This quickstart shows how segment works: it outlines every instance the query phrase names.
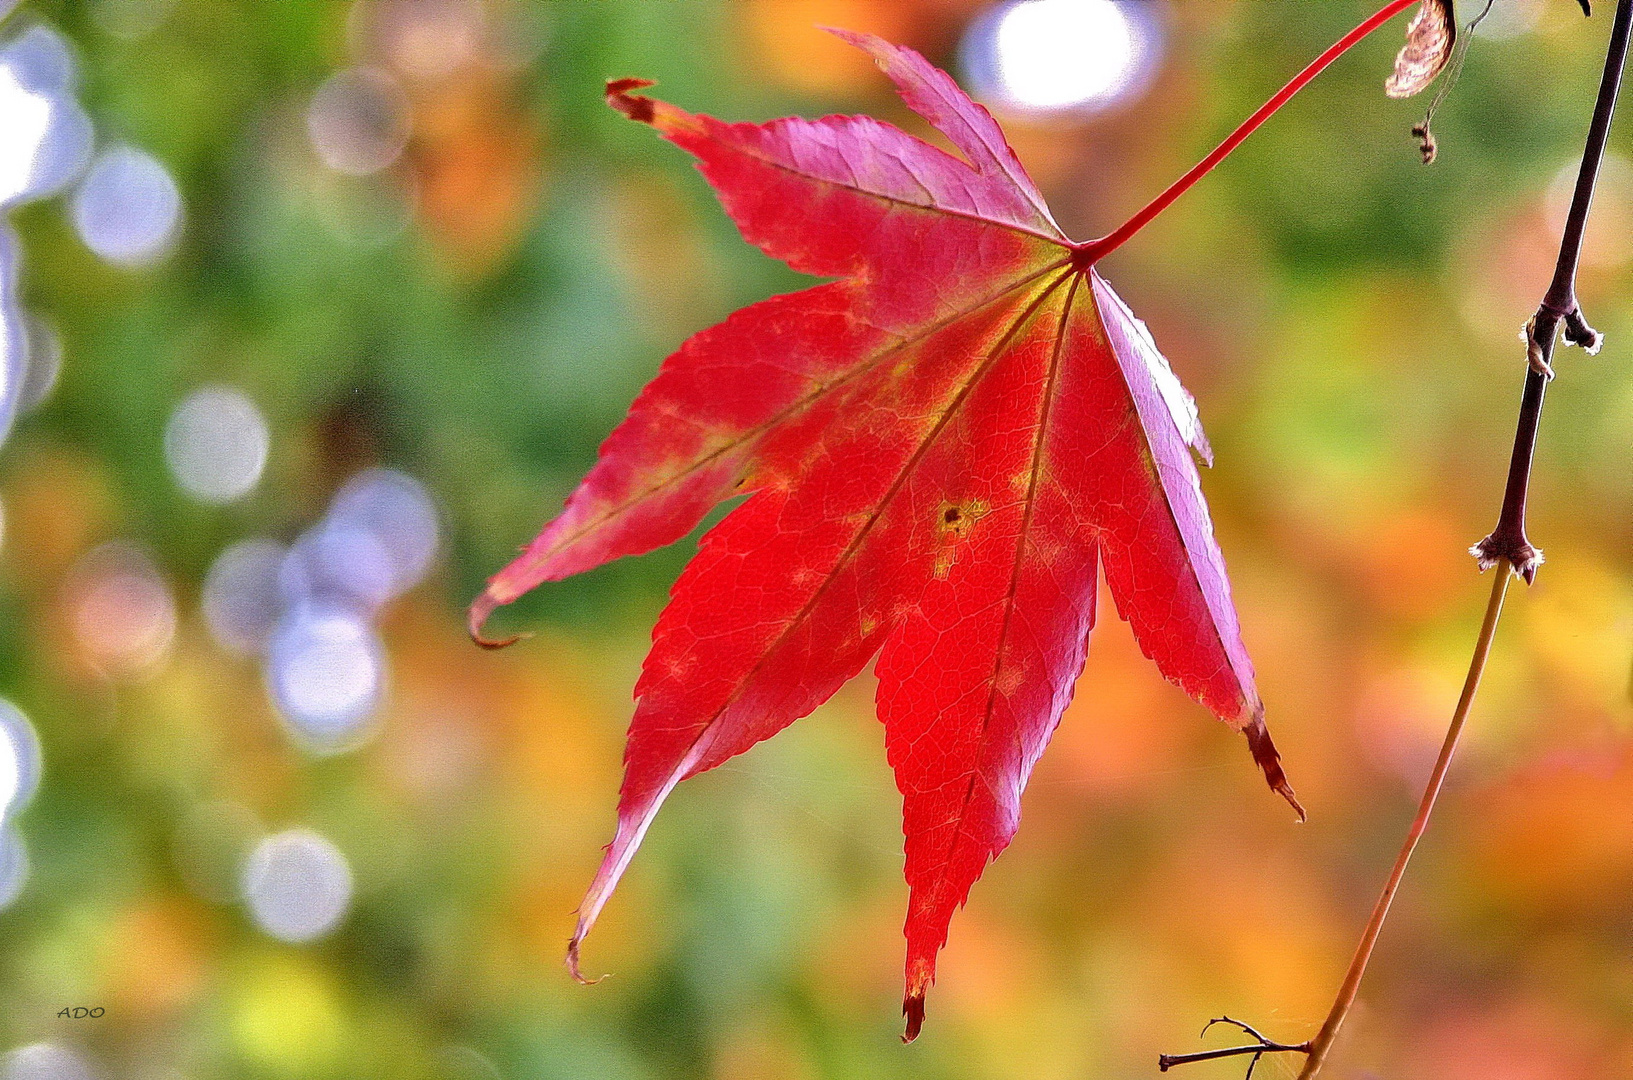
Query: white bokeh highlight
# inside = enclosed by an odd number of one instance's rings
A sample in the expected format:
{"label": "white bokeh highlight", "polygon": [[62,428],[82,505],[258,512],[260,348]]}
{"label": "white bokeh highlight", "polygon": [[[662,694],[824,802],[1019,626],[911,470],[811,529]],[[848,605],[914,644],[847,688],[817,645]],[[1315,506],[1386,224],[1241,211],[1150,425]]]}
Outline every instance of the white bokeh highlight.
{"label": "white bokeh highlight", "polygon": [[22,1047],[0,1057],[0,1080],[97,1080],[97,1074],[80,1053],[58,1043],[42,1042]]}
{"label": "white bokeh highlight", "polygon": [[438,512],[425,486],[411,476],[395,470],[378,468],[358,473],[337,492],[331,504],[329,520],[343,527],[363,530],[373,535],[390,560],[390,597],[400,596],[422,580],[434,560],[439,544]]}
{"label": "white bokeh highlight", "polygon": [[91,122],[74,95],[76,74],[72,50],[60,34],[46,26],[37,24],[0,48],[0,207],[50,195],[69,183],[84,167],[94,139]]}
{"label": "white bokeh highlight", "polygon": [[0,826],[0,913],[13,905],[22,894],[28,881],[31,867],[26,844],[14,828]]}
{"label": "white bokeh highlight", "polygon": [[49,98],[31,92],[22,86],[10,65],[0,64],[0,204],[11,202],[29,190],[34,171],[35,157],[49,130],[52,106]]}
{"label": "white bokeh highlight", "polygon": [[31,798],[38,785],[41,769],[41,753],[38,739],[27,717],[11,702],[0,698],[0,826],[4,826]]}
{"label": "white bokeh highlight", "polygon": [[294,943],[310,942],[332,931],[345,916],[353,895],[353,876],[345,856],[327,839],[312,831],[297,829],[268,836],[256,846],[245,864],[242,886],[252,919],[263,932],[279,940]]}
{"label": "white bokeh highlight", "polygon": [[133,268],[149,265],[166,255],[180,229],[181,203],[178,187],[168,171],[156,158],[133,147],[113,146],[97,157],[72,198],[72,217],[77,232],[87,247],[110,264]]}
{"label": "white bokeh highlight", "polygon": [[286,612],[274,630],[268,653],[265,676],[272,703],[299,740],[314,753],[332,753],[351,748],[368,735],[368,725],[380,703],[385,681],[385,653],[376,633],[366,619],[344,606],[320,602],[300,602]]}
{"label": "white bokeh highlight", "polygon": [[280,583],[285,599],[291,603],[327,599],[372,612],[396,594],[394,560],[389,549],[375,532],[350,522],[325,519],[302,536],[293,548],[281,574]]}
{"label": "white bokeh highlight", "polygon": [[178,484],[198,501],[218,506],[242,498],[256,486],[266,465],[270,444],[270,435],[266,419],[254,402],[238,389],[210,385],[193,392],[176,407],[166,427],[164,442],[165,459]]}
{"label": "white bokeh highlight", "polygon": [[335,494],[325,515],[287,546],[266,538],[245,541],[222,551],[206,577],[201,603],[214,639],[229,652],[260,658],[268,696],[297,747],[319,756],[354,750],[374,735],[388,680],[387,651],[373,623],[386,605],[422,581],[434,563],[440,544],[439,513],[425,485],[407,474],[388,468],[370,468],[350,478]]}
{"label": "white bokeh highlight", "polygon": [[45,24],[36,24],[0,44],[0,443],[18,414],[36,404],[52,388],[60,358],[60,345],[51,329],[24,310],[19,299],[20,257],[16,239],[4,222],[4,213],[11,207],[56,193],[82,172],[94,141],[91,122],[75,97],[77,75],[74,54],[66,39]]}
{"label": "white bokeh highlight", "polygon": [[977,95],[1011,111],[1041,114],[1096,112],[1130,100],[1146,88],[1160,58],[1161,30],[1150,0],[1011,0],[990,9],[970,24],[961,47],[961,59]]}

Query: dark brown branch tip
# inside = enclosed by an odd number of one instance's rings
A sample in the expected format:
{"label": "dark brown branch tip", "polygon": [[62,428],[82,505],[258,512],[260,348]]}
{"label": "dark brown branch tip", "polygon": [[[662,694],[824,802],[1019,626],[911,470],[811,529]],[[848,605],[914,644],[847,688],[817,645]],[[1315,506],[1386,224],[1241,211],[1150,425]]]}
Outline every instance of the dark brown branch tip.
{"label": "dark brown branch tip", "polygon": [[[1571,343],[1597,346],[1599,339],[1576,308],[1576,274],[1593,194],[1604,156],[1623,73],[1633,42],[1633,0],[1619,0],[1606,54],[1605,64],[1552,280],[1535,315],[1521,334],[1527,348],[1528,366],[1503,501],[1496,529],[1471,550],[1483,569],[1499,568],[1461,697],[1414,820],[1325,1021],[1309,1047],[1300,1080],[1315,1080],[1352,1007],[1400,881],[1431,815],[1487,661],[1509,581],[1510,568],[1531,584],[1543,557],[1525,535],[1526,506],[1538,430],[1551,371],[1549,363],[1561,322]],[[1585,13],[1592,14],[1588,0],[1580,0]],[[1258,1056],[1256,1048],[1246,1047],[1243,1052]]]}
{"label": "dark brown branch tip", "polygon": [[1208,1021],[1199,1034],[1199,1039],[1204,1038],[1213,1026],[1224,1024],[1237,1027],[1246,1034],[1257,1040],[1262,1044],[1271,1042],[1264,1035],[1246,1023],[1227,1016],[1222,1016]]}

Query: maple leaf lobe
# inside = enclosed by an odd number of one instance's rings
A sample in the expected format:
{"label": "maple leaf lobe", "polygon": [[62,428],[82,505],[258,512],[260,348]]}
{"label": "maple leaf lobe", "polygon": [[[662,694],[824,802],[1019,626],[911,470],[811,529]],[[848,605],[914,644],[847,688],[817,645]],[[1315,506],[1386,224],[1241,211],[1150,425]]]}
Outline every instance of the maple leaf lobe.
{"label": "maple leaf lobe", "polygon": [[1058,226],[990,114],[917,53],[866,35],[835,31],[873,56],[909,105],[948,138],[957,156],[865,115],[731,124],[632,93],[651,83],[629,78],[607,83],[608,104],[690,153],[747,241],[798,270],[838,280],[749,306],[687,340],[640,395],[558,517],[492,581],[470,610],[473,637],[490,611],[540,584],[678,540],[724,498],[748,497],[705,534],[658,621],[636,691],[615,835],[582,904],[567,961],[577,977],[580,946],[673,786],[742,752],[814,709],[875,658],[887,756],[902,795],[907,882],[906,1037],[916,1036],[953,912],[1018,827],[1021,792],[1072,697],[1085,657],[1102,567],[1118,611],[1162,673],[1245,737],[1269,784],[1297,807],[1270,740],[1193,457],[1210,457],[1194,405],[1144,327]]}

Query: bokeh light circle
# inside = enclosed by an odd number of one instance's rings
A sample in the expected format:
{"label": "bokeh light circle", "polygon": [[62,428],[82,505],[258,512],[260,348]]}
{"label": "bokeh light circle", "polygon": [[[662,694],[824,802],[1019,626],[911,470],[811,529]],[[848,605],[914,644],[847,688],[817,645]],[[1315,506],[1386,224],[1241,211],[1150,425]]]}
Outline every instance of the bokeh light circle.
{"label": "bokeh light circle", "polygon": [[179,229],[181,214],[180,194],[174,179],[160,162],[148,154],[128,146],[116,146],[102,153],[93,163],[73,197],[72,216],[77,231],[86,246],[109,263],[137,268],[154,262],[166,253]]}
{"label": "bokeh light circle", "polygon": [[[1583,267],[1593,269],[1616,269],[1633,260],[1633,162],[1613,150],[1605,154],[1598,174],[1592,207],[1584,236],[1581,258]],[[1581,162],[1577,159],[1559,168],[1544,194],[1543,206],[1550,234],[1557,235],[1563,231],[1573,199]]]}
{"label": "bokeh light circle", "polygon": [[8,820],[29,801],[38,785],[41,769],[41,753],[39,743],[32,726],[25,715],[10,702],[0,698],[0,826]]}
{"label": "bokeh light circle", "polygon": [[19,199],[31,190],[38,150],[44,143],[51,124],[52,103],[48,97],[30,91],[24,87],[11,66],[0,62],[0,205]]}
{"label": "bokeh light circle", "polygon": [[286,601],[293,603],[312,600],[330,600],[349,604],[363,610],[373,610],[395,595],[396,564],[391,551],[375,532],[353,523],[326,519],[301,536],[292,549],[280,574],[280,586]]}
{"label": "bokeh light circle", "polygon": [[159,27],[169,15],[177,0],[97,0],[93,9],[93,14],[98,24],[111,35],[130,41],[145,37]]}
{"label": "bokeh light circle", "polygon": [[78,75],[72,47],[60,33],[43,23],[36,23],[7,45],[0,55],[0,62],[14,71],[24,86],[33,92],[54,97],[69,94],[73,89]]}
{"label": "bokeh light circle", "polygon": [[95,1080],[96,1075],[87,1062],[79,1053],[57,1043],[41,1042],[13,1050],[0,1059],[0,1080]]}
{"label": "bokeh light circle", "polygon": [[314,151],[327,166],[347,175],[365,176],[389,167],[402,155],[410,133],[408,99],[392,76],[373,67],[342,70],[319,87],[307,109],[306,128]]}
{"label": "bokeh light circle", "polygon": [[1161,27],[1150,0],[1011,0],[993,7],[971,22],[961,46],[961,61],[978,96],[1013,111],[1041,114],[1096,112],[1130,100],[1146,87],[1161,57]]}
{"label": "bokeh light circle", "polygon": [[337,492],[332,502],[329,517],[333,523],[365,530],[374,536],[391,559],[391,597],[402,594],[419,582],[429,569],[438,548],[439,529],[436,505],[421,482],[397,470],[378,468],[364,471],[353,477]]}
{"label": "bokeh light circle", "polygon": [[1503,0],[1487,9],[1474,31],[1475,35],[1501,41],[1512,39],[1535,31],[1546,9],[1546,0]]}
{"label": "bokeh light circle", "polygon": [[58,191],[80,173],[90,155],[94,134],[91,122],[73,94],[77,75],[72,48],[63,36],[46,25],[36,24],[0,50],[0,204],[40,198]]}
{"label": "bokeh light circle", "polygon": [[4,911],[17,901],[27,883],[31,867],[26,844],[14,828],[4,827],[0,829],[0,911]]}
{"label": "bokeh light circle", "polygon": [[174,601],[169,588],[146,551],[116,540],[91,551],[76,567],[68,590],[69,611],[78,643],[92,665],[108,675],[133,675],[155,663],[164,655],[172,641],[175,627]]}
{"label": "bokeh light circle", "polygon": [[180,486],[196,499],[209,504],[226,504],[242,497],[257,485],[267,460],[270,443],[268,425],[257,405],[240,391],[229,387],[209,386],[195,391],[178,405],[167,423],[164,439],[165,459]]}
{"label": "bokeh light circle", "polygon": [[283,544],[263,537],[239,542],[222,551],[208,571],[202,589],[202,606],[204,615],[213,637],[224,649],[242,655],[252,655],[262,652],[284,607],[279,588],[279,575],[288,551]]}
{"label": "bokeh light circle", "polygon": [[271,700],[290,727],[308,748],[318,753],[331,753],[350,748],[361,738],[381,699],[385,678],[385,653],[373,628],[360,615],[342,605],[320,602],[299,602],[288,610],[273,631],[267,662],[266,677]]}
{"label": "bokeh light circle", "polygon": [[479,54],[488,31],[486,6],[478,0],[395,0],[389,3],[356,4],[352,10],[353,49],[362,54],[374,53],[382,56],[391,67],[408,79],[432,82],[449,77]]}
{"label": "bokeh light circle", "polygon": [[352,872],[344,855],[324,837],[310,830],[296,829],[268,836],[256,846],[246,863],[243,876],[243,892],[256,925],[270,936],[291,943],[309,942],[328,933],[342,920],[350,904],[353,888]]}

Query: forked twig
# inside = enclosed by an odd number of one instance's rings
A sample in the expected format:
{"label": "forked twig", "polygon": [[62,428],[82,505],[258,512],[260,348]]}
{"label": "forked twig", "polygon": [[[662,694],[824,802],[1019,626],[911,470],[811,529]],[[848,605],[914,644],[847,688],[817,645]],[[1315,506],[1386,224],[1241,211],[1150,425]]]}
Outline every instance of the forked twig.
{"label": "forked twig", "polygon": [[1167,1072],[1172,1066],[1236,1056],[1252,1055],[1244,1079],[1250,1080],[1259,1061],[1265,1053],[1288,1052],[1310,1053],[1311,1045],[1308,1041],[1296,1044],[1284,1044],[1273,1041],[1248,1024],[1227,1016],[1208,1020],[1199,1037],[1205,1037],[1208,1031],[1217,1024],[1227,1024],[1235,1026],[1257,1041],[1253,1044],[1177,1055],[1159,1055],[1159,1071]]}

